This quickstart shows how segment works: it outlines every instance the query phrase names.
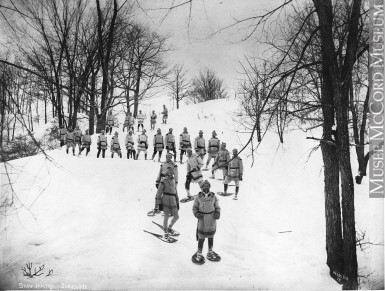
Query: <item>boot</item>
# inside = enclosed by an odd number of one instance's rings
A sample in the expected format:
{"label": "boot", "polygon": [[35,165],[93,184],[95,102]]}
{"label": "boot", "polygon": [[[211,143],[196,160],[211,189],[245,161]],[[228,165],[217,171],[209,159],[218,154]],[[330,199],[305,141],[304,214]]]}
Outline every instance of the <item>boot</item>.
{"label": "boot", "polygon": [[145,154],[145,160],[147,160],[147,154]]}
{"label": "boot", "polygon": [[114,154],[111,154],[111,158],[115,157],[114,156]]}

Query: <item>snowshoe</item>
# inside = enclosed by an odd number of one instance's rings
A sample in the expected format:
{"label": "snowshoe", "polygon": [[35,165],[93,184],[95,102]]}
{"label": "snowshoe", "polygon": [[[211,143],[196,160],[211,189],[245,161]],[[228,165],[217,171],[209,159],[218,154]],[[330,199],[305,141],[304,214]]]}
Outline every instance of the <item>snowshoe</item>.
{"label": "snowshoe", "polygon": [[147,216],[155,216],[155,215],[160,213],[160,210],[156,209],[152,210],[147,213]]}
{"label": "snowshoe", "polygon": [[170,243],[174,243],[178,241],[178,240],[170,236],[166,237],[165,235],[162,235],[154,233],[144,230],[143,231],[150,234],[163,241],[164,242]]}
{"label": "snowshoe", "polygon": [[205,258],[201,255],[200,254],[198,259],[198,253],[195,253],[192,257],[192,261],[194,264],[201,265],[205,263]]}
{"label": "snowshoe", "polygon": [[221,259],[221,257],[216,253],[212,251],[213,252],[208,252],[206,258],[211,261],[216,262],[220,261]]}
{"label": "snowshoe", "polygon": [[180,203],[185,203],[191,201],[195,199],[196,195],[191,195],[193,196],[189,196],[185,198],[182,198],[180,201]]}
{"label": "snowshoe", "polygon": [[216,194],[222,196],[226,196],[224,197],[229,196],[230,196],[234,194],[235,193],[231,193],[227,192],[228,193],[221,192],[217,192]]}
{"label": "snowshoe", "polygon": [[[169,235],[170,236],[179,236],[180,234],[179,232],[171,228],[169,228],[168,227],[167,232]],[[163,230],[163,225],[157,223],[153,221],[152,221],[154,224],[158,226]]]}

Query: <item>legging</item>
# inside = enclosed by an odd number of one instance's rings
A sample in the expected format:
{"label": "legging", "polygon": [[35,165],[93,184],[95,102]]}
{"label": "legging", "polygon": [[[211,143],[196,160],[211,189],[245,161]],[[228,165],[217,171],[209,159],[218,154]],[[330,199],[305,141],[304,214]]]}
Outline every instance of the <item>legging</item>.
{"label": "legging", "polygon": [[[201,252],[202,252],[205,239],[206,238],[199,238],[198,241],[198,251]],[[208,248],[210,252],[213,248],[213,238],[208,238]]]}
{"label": "legging", "polygon": [[102,151],[102,157],[105,158],[105,153],[106,149],[99,148],[97,153],[97,157],[98,159],[101,151]]}

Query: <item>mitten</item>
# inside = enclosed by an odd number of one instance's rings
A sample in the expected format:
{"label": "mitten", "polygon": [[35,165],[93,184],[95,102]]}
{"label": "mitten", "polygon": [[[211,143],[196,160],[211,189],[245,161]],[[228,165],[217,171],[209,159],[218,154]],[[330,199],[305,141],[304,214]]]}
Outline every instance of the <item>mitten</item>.
{"label": "mitten", "polygon": [[170,147],[166,146],[166,150],[169,150],[169,148]]}
{"label": "mitten", "polygon": [[157,183],[156,181],[156,187],[158,190],[159,185],[158,181]]}
{"label": "mitten", "polygon": [[204,215],[202,214],[204,213],[198,212],[197,211],[196,218],[201,219],[203,219]]}
{"label": "mitten", "polygon": [[214,217],[217,221],[220,217],[220,212],[215,212],[214,215]]}
{"label": "mitten", "polygon": [[243,177],[241,175],[239,179],[240,179],[241,182],[243,179]]}

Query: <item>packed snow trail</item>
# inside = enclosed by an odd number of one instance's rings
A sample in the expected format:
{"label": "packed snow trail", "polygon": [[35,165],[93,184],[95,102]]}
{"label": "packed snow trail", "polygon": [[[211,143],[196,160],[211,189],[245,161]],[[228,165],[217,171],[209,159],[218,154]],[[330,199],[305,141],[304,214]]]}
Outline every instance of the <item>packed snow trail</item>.
{"label": "packed snow trail", "polygon": [[[93,142],[89,156],[80,158],[65,153],[65,147],[49,152],[56,164],[50,163],[41,155],[12,161],[10,171],[16,196],[15,205],[21,201],[25,205],[15,210],[8,210],[1,223],[2,231],[1,243],[3,247],[2,282],[4,288],[18,288],[20,284],[51,284],[56,288],[62,288],[63,284],[74,286],[86,285],[88,289],[321,289],[338,290],[342,288],[329,276],[326,264],[322,160],[318,150],[307,163],[307,156],[314,143],[305,139],[305,133],[292,132],[287,135],[283,150],[276,151],[276,137],[269,134],[257,154],[254,167],[250,168],[251,158],[241,153],[245,166],[244,178],[240,183],[239,199],[235,202],[231,197],[219,197],[221,217],[217,224],[217,232],[214,238],[214,249],[223,259],[219,262],[207,262],[199,267],[191,262],[191,256],[197,251],[196,230],[197,221],[192,212],[192,203],[180,203],[180,218],[174,226],[180,233],[177,242],[170,244],[164,243],[142,230],[162,234],[161,230],[152,221],[163,224],[163,216],[148,217],[147,212],[153,208],[156,191],[155,182],[160,164],[152,161],[126,159],[122,123],[118,130],[123,153],[123,159],[116,156],[112,160],[108,149],[105,158],[96,158],[96,141],[97,135],[93,135]],[[221,141],[225,141],[229,150],[235,147],[240,148],[239,140],[244,142],[246,135],[237,134],[238,125],[231,120],[232,112],[236,105],[233,101],[220,100],[189,106],[169,113],[168,125],[157,123],[155,129],[161,127],[163,136],[171,126],[178,144],[183,127],[187,126],[192,140],[203,130],[206,143],[211,136],[211,132],[215,129]],[[20,270],[29,261],[35,266],[45,265],[46,270],[54,269],[54,276],[27,279]],[[186,174],[186,164],[179,165],[178,191],[180,199],[185,197],[184,183]],[[223,191],[223,181],[209,179],[212,192]],[[147,118],[145,125],[150,141],[148,157],[152,155],[152,135]],[[190,194],[196,194],[200,187],[192,182]],[[207,239],[203,249],[203,256],[207,254]],[[211,173],[207,171],[202,174],[207,178]],[[164,150],[162,161],[166,158]],[[217,178],[222,176],[218,170]],[[108,135],[108,143],[112,136]]]}

